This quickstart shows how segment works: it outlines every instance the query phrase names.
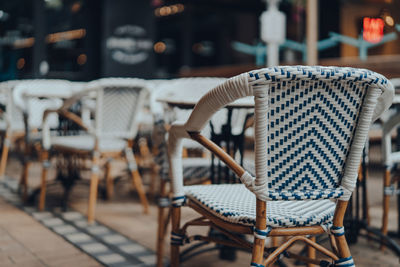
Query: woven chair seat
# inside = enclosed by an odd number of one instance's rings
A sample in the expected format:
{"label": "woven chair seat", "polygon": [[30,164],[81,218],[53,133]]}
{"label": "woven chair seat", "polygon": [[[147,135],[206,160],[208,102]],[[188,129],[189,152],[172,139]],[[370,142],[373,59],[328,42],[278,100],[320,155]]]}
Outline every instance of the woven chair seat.
{"label": "woven chair seat", "polygon": [[[187,197],[211,213],[225,221],[250,226],[255,225],[256,217],[256,200],[255,195],[251,192],[242,184],[224,184],[220,185],[204,185],[185,186],[185,192]],[[267,202],[267,225],[271,227],[284,227],[307,226],[326,224],[331,223],[333,217],[336,204],[332,201],[328,200],[311,200],[309,201],[271,201]]]}
{"label": "woven chair seat", "polygon": [[[95,140],[94,136],[86,135],[78,135],[76,136],[58,136],[52,137],[51,141],[52,145],[60,148],[61,147],[68,149],[74,149],[88,151],[93,151],[95,144]],[[111,152],[118,151],[123,151],[127,144],[125,140],[117,138],[99,138],[99,151],[102,152],[113,151]]]}

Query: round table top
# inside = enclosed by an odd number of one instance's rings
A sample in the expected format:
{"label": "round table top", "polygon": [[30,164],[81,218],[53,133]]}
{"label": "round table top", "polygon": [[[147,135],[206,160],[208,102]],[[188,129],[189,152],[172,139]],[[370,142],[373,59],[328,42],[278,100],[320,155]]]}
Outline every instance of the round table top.
{"label": "round table top", "polygon": [[[156,98],[157,101],[166,103],[171,106],[178,107],[184,109],[190,109],[194,107],[203,95],[204,95],[216,86],[193,87],[187,86],[189,87],[173,87],[162,90]],[[226,107],[231,108],[254,108],[254,97],[246,97],[237,100],[227,105]]]}

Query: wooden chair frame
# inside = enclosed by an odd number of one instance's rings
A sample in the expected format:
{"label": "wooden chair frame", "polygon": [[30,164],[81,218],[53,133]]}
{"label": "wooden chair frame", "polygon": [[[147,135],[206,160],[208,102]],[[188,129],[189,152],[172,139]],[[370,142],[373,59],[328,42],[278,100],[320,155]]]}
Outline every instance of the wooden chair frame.
{"label": "wooden chair frame", "polygon": [[[270,237],[286,236],[284,237],[291,237],[281,245],[264,260],[264,253],[269,252],[265,246],[265,240],[255,237],[254,245],[241,238],[235,234],[253,234],[253,227],[236,224],[228,223],[216,217],[212,214],[195,203],[189,200],[186,204],[196,211],[209,221],[199,223],[198,219],[191,221],[180,227],[181,207],[172,207],[172,232],[177,233],[184,234],[189,226],[197,225],[211,226],[222,232],[236,242],[231,242],[224,240],[211,239],[208,237],[201,237],[200,240],[210,241],[221,244],[238,247],[252,251],[252,261],[267,266],[271,266],[278,258],[281,253],[282,253],[296,242],[301,241],[334,260],[341,258],[346,258],[351,256],[349,248],[344,235],[340,236],[330,236],[330,240],[331,246],[335,253],[330,251],[313,241],[311,237],[304,236],[313,236],[326,233],[324,229],[320,226],[297,227],[287,228],[273,228],[269,234]],[[188,132],[191,138],[204,146],[227,165],[239,178],[243,175],[245,171],[235,160],[222,149],[210,140],[196,132]],[[266,210],[267,204],[265,201],[257,200],[256,205],[257,212],[256,225],[258,229],[266,229]],[[333,221],[333,225],[337,227],[342,227],[344,215],[347,207],[348,201],[342,201],[338,200]],[[179,266],[179,253],[180,247],[176,245],[171,245],[171,266]],[[304,261],[311,264],[321,264],[316,259],[290,253],[290,257]]]}

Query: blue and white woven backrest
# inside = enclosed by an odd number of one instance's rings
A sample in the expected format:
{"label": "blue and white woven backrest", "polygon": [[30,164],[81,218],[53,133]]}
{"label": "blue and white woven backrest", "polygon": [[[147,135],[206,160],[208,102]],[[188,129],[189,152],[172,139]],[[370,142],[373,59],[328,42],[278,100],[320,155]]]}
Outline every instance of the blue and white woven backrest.
{"label": "blue and white woven backrest", "polygon": [[[376,73],[362,69],[331,67],[283,66],[253,71],[236,76],[206,94],[199,102],[186,123],[182,124],[176,123],[170,133],[171,137],[169,141],[171,162],[173,166],[180,166],[179,153],[180,139],[188,136],[187,132],[199,132],[216,111],[237,99],[254,95],[255,107],[255,143],[256,177],[252,177],[248,172],[244,173],[240,180],[261,200],[281,200],[335,198],[348,199],[355,186],[362,150],[366,142],[371,122],[382,114],[391,104],[393,97],[393,87],[386,78]],[[182,195],[181,171],[178,167],[171,172],[174,178],[174,195]]]}
{"label": "blue and white woven backrest", "polygon": [[[368,88],[365,82],[349,79],[353,75],[358,75],[349,71],[343,79],[343,72],[334,69],[298,67],[294,68],[284,68],[266,69],[249,73],[249,80],[252,85],[256,101],[256,135],[257,149],[262,143],[262,154],[257,152],[256,161],[257,176],[267,178],[262,180],[261,185],[267,180],[269,195],[273,198],[281,199],[290,194],[284,192],[295,192],[299,194],[317,190],[335,189],[339,187],[344,172],[344,168],[354,136],[356,127],[366,99]],[[333,196],[341,192],[332,191]]]}
{"label": "blue and white woven backrest", "polygon": [[348,197],[354,187],[361,154],[361,148],[365,142],[378,98],[388,83],[384,77],[370,71],[357,69],[328,67],[282,67],[249,72],[249,82],[252,86],[256,105],[256,183],[268,191],[262,195],[267,199],[277,200],[282,199],[308,199]]}
{"label": "blue and white woven backrest", "polygon": [[113,137],[126,138],[131,139],[136,136],[138,129],[137,117],[143,107],[147,94],[147,90],[144,81],[139,79],[107,78],[93,82],[98,89],[97,94],[95,127],[98,136]]}

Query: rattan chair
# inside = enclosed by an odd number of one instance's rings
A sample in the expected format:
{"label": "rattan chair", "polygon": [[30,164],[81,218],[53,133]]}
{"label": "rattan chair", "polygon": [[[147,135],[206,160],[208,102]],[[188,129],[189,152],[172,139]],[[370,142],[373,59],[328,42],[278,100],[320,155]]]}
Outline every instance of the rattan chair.
{"label": "rattan chair", "polygon": [[[44,111],[48,109],[58,109],[63,103],[62,98],[72,95],[72,87],[70,82],[65,80],[49,79],[38,79],[36,80],[24,80],[19,82],[12,91],[13,98],[13,102],[17,109],[23,114],[24,130],[24,150],[21,159],[22,159],[23,167],[20,179],[20,188],[24,200],[27,200],[28,192],[28,179],[29,169],[33,161],[37,160],[42,149],[41,144],[41,132],[42,128]],[[48,125],[51,129],[57,127],[58,123],[58,117],[53,113],[48,119]]]}
{"label": "rattan chair", "polygon": [[[95,216],[95,207],[97,196],[100,165],[106,159],[105,168],[107,195],[111,195],[113,190],[113,181],[111,176],[110,178],[111,159],[115,159],[122,158],[126,160],[133,184],[136,188],[143,206],[144,213],[148,213],[148,203],[136,162],[132,148],[132,144],[138,129],[137,114],[141,110],[147,94],[146,84],[142,80],[136,79],[109,78],[90,82],[84,92],[79,93],[68,100],[64,104],[60,109],[46,112],[46,115],[55,112],[81,126],[87,132],[83,134],[68,136],[51,136],[46,119],[43,129],[43,144],[45,151],[42,158],[43,162],[42,183],[40,195],[39,206],[41,210],[45,208],[45,199],[49,152],[67,155],[76,155],[79,157],[91,160],[91,166],[90,189],[88,209],[88,222],[93,223]],[[96,101],[94,128],[84,123],[81,118],[68,111],[71,104],[87,95],[92,95]]]}
{"label": "rattan chair", "polygon": [[21,111],[17,109],[14,103],[12,94],[14,87],[21,81],[15,80],[10,81],[2,82],[1,81],[0,86],[1,103],[5,109],[2,112],[2,119],[0,122],[0,131],[3,135],[2,145],[2,149],[0,165],[0,179],[3,179],[6,169],[9,151],[12,144],[17,140],[21,140],[24,135],[25,131],[23,116]]}
{"label": "rattan chair", "polygon": [[[383,162],[385,169],[384,175],[383,192],[383,207],[382,226],[381,230],[384,235],[387,235],[388,231],[389,208],[390,204],[390,196],[400,195],[400,190],[395,188],[395,183],[397,182],[391,174],[392,171],[395,170],[396,164],[400,163],[400,151],[396,150],[393,150],[392,136],[393,132],[399,128],[400,124],[400,114],[398,110],[394,110],[394,113],[385,121],[383,121],[382,128],[383,128],[382,141],[382,148]],[[395,79],[390,80],[396,89],[400,89],[400,78]],[[382,243],[381,249],[385,248],[383,243]],[[397,142],[399,139],[397,135]]]}
{"label": "rattan chair", "polygon": [[[271,266],[282,255],[286,254],[312,264],[328,265],[330,260],[337,266],[350,266],[354,265],[344,234],[343,219],[348,201],[355,186],[362,152],[371,122],[390,106],[393,96],[393,87],[383,76],[367,70],[350,68],[289,66],[269,68],[252,71],[232,78],[205,95],[199,102],[187,121],[173,124],[170,130],[168,143],[172,180],[172,201],[171,266],[178,266],[180,247],[194,240],[201,240],[235,246],[252,251],[251,266]],[[199,133],[213,114],[222,107],[235,100],[247,96],[254,96],[255,108],[255,156],[256,174],[254,178],[220,148]],[[227,164],[240,178],[243,184],[184,186],[182,174],[182,142],[184,138],[194,139],[210,150]],[[296,241],[302,241],[331,259],[327,261],[298,256],[287,251]],[[211,226],[229,237],[230,241],[198,235],[190,236],[187,229],[191,226]],[[265,238],[283,235],[290,238],[271,252],[265,248]],[[199,213],[200,217],[181,225],[181,208],[185,204]],[[314,242],[312,236],[325,233],[329,234],[333,252]],[[254,234],[254,242],[249,242],[240,235]]]}

